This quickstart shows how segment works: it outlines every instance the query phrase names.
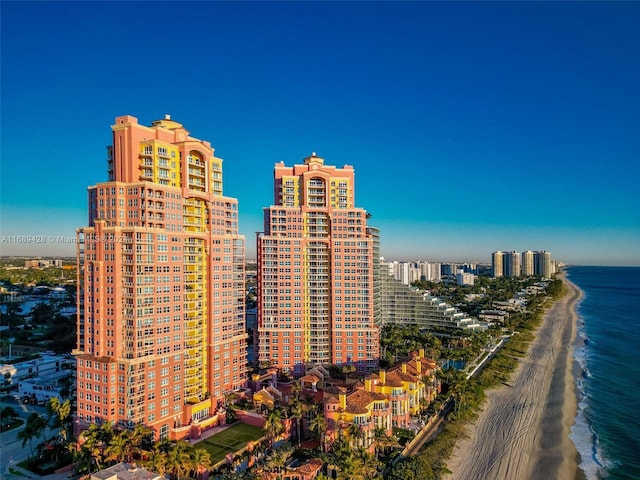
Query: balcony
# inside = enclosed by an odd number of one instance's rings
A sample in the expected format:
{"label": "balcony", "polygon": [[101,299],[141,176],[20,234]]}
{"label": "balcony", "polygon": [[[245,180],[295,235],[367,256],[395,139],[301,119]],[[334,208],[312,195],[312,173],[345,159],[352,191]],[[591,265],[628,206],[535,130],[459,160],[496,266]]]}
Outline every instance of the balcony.
{"label": "balcony", "polygon": [[192,156],[189,156],[188,159],[188,165],[191,165],[201,167],[205,167],[206,165],[204,161]]}

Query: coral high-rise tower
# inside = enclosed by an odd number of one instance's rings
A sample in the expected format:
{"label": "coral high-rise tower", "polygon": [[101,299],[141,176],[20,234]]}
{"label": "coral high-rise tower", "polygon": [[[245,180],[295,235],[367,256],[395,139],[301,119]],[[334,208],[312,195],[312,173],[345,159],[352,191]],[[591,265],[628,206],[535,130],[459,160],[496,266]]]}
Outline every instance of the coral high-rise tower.
{"label": "coral high-rise tower", "polygon": [[264,231],[257,235],[258,291],[258,362],[290,372],[297,376],[303,375],[306,364],[354,365],[359,372],[376,371],[379,359],[379,329],[376,323],[377,305],[374,298],[374,288],[379,257],[379,237],[377,229],[367,226],[367,211],[355,206],[353,166],[339,167],[324,165],[324,160],[314,154],[304,160],[304,164],[287,167],[282,163],[275,164],[274,181],[274,205],[264,209]]}
{"label": "coral high-rise tower", "polygon": [[244,313],[244,238],[238,234],[238,201],[222,195],[222,160],[216,157],[210,143],[191,137],[181,124],[166,117],[145,127],[133,116],[120,116],[113,127],[113,143],[108,149],[108,181],[89,188],[89,226],[77,230],[78,288],[77,389],[77,414],[79,430],[94,422],[111,422],[126,429],[142,423],[155,429],[157,437],[176,439],[196,435],[218,422],[217,412],[225,393],[246,386],[246,339]]}

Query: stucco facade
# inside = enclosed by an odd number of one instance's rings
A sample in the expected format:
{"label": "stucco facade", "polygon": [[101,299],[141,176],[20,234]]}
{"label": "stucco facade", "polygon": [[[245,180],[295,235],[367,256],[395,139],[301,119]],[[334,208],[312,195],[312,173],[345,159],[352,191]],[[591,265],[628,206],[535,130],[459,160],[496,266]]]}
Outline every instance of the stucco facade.
{"label": "stucco facade", "polygon": [[368,227],[367,212],[355,206],[354,168],[347,165],[341,168],[325,165],[324,160],[313,154],[301,164],[288,167],[281,163],[274,165],[274,204],[264,209],[264,231],[257,235],[258,289],[258,344],[257,359],[260,364],[273,366],[292,373],[298,377],[303,375],[307,364],[354,365],[360,373],[377,370],[379,355],[379,332],[375,320],[374,284],[379,242],[377,230]]}
{"label": "stucco facade", "polygon": [[112,127],[114,143],[107,148],[109,181],[88,188],[89,225],[77,231],[78,291],[78,343],[75,353],[78,360],[78,419],[80,428],[92,422],[109,421],[125,428],[142,422],[154,428],[160,438],[182,438],[218,422],[216,413],[225,393],[246,386],[246,335],[244,325],[244,239],[238,232],[238,201],[222,195],[222,159],[216,157],[210,143],[191,137],[181,124],[166,117],[145,127],[131,116],[119,116]]}

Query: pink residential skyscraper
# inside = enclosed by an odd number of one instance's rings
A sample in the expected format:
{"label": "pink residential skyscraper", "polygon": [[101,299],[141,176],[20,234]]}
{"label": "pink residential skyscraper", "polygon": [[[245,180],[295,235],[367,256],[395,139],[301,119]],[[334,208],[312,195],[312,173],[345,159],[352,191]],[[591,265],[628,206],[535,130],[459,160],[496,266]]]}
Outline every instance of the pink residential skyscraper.
{"label": "pink residential skyscraper", "polygon": [[198,436],[201,431],[218,423],[219,408],[227,392],[246,386],[246,340],[244,310],[244,238],[238,234],[238,201],[222,195],[222,160],[216,157],[210,142],[193,138],[181,124],[166,117],[145,127],[133,116],[119,116],[112,127],[113,143],[108,149],[108,181],[88,188],[89,212],[88,226],[77,230],[78,291],[77,388],[77,408],[78,430],[94,422],[111,422],[126,429],[142,423],[154,428],[157,437],[175,439]]}
{"label": "pink residential skyscraper", "polygon": [[302,163],[287,168],[282,162],[275,165],[274,178],[274,205],[264,209],[264,231],[257,235],[258,298],[258,344],[257,359],[260,365],[276,367],[300,377],[306,365],[317,364],[353,365],[361,373],[377,370],[379,360],[379,329],[377,324],[378,312],[375,292],[379,259],[379,235],[377,229],[367,226],[368,214],[364,209],[355,206],[354,168],[347,165],[341,168],[327,165],[314,153]]}

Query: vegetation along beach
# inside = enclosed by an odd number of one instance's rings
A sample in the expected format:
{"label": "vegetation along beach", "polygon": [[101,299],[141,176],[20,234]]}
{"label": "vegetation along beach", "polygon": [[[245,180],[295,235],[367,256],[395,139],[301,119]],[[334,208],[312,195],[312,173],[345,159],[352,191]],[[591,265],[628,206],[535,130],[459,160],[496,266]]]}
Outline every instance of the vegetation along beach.
{"label": "vegetation along beach", "polygon": [[499,387],[488,391],[485,403],[475,422],[467,427],[465,438],[459,440],[447,465],[451,472],[450,479],[517,478],[540,479],[552,478],[561,479],[581,478],[582,474],[578,467],[578,455],[569,437],[570,429],[576,415],[577,403],[572,370],[573,361],[571,346],[576,334],[577,317],[575,308],[582,295],[581,291],[562,274],[561,278],[567,290],[566,294],[548,309],[526,356],[520,357],[518,366],[510,379]]}

